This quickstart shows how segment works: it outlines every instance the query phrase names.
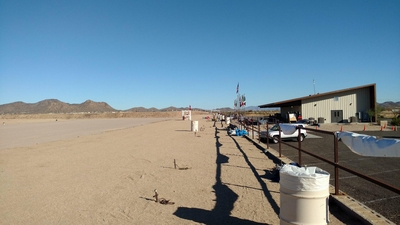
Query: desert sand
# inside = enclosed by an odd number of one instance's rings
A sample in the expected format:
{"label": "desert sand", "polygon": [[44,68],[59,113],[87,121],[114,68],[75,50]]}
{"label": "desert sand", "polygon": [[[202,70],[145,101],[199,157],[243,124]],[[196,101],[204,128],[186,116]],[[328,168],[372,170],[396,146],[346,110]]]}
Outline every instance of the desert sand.
{"label": "desert sand", "polygon": [[[243,137],[229,136],[218,123],[217,129],[201,115],[194,115],[193,120],[199,121],[200,132],[191,132],[191,122],[178,117],[165,119],[136,126],[71,136],[34,143],[25,146],[4,148],[0,150],[0,224],[279,224],[280,196],[278,183],[265,178],[266,172],[275,168],[275,163]],[[168,200],[170,204],[155,203],[155,189],[159,197]],[[330,213],[331,224],[345,224]],[[49,121],[39,121],[44,124]]]}

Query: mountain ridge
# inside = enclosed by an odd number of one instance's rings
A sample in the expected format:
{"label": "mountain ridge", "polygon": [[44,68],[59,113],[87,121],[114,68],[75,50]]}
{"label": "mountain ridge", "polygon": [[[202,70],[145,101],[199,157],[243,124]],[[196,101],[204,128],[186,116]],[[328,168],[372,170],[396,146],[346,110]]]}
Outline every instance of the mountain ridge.
{"label": "mountain ridge", "polygon": [[[91,100],[87,100],[82,103],[78,104],[74,103],[72,104],[63,102],[57,99],[48,99],[33,103],[27,103],[20,101],[0,105],[0,114],[37,114],[60,113],[95,113],[118,112],[146,112],[169,111],[173,111],[188,110],[188,107],[177,107],[171,106],[166,108],[158,109],[153,107],[149,108],[139,107],[134,107],[127,110],[118,110],[111,107],[108,103],[104,102],[96,102]],[[378,106],[387,109],[400,108],[400,102],[387,101],[383,103],[378,103]],[[258,111],[263,110],[256,106],[249,106],[244,109],[250,111]],[[234,111],[234,109],[227,107],[223,108],[217,108],[214,110],[223,111]],[[193,108],[192,110],[205,111],[207,110],[197,108]],[[274,110],[272,109],[266,109],[269,110]]]}

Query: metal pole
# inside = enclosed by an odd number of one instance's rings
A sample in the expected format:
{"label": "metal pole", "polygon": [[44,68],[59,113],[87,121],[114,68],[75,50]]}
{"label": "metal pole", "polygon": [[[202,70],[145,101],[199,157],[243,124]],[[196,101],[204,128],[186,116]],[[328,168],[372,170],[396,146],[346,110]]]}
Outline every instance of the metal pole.
{"label": "metal pole", "polygon": [[[298,148],[301,149],[301,139],[300,141],[301,134],[301,130],[298,128],[297,127],[298,131]],[[300,162],[298,162],[301,167],[302,163],[301,151],[299,149],[298,154],[298,161]]]}
{"label": "metal pole", "polygon": [[315,80],[313,79],[314,92],[314,96],[316,94],[315,91]]}
{"label": "metal pole", "polygon": [[336,135],[332,135],[334,136],[334,159],[335,167],[334,165],[335,181],[335,195],[339,195],[339,167],[338,169],[337,164],[339,164],[338,147],[338,139]]}
{"label": "metal pole", "polygon": [[269,126],[267,121],[266,125],[267,123],[267,149],[269,149]]}
{"label": "metal pole", "polygon": [[281,157],[281,129],[279,124],[279,157]]}
{"label": "metal pole", "polygon": [[254,139],[254,129],[253,122],[251,127],[252,131],[252,139]]}

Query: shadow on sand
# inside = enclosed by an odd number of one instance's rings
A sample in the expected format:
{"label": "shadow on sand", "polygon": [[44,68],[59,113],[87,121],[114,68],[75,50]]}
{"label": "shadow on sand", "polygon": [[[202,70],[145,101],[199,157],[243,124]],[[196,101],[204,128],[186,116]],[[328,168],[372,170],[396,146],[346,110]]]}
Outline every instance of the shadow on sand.
{"label": "shadow on sand", "polygon": [[[215,128],[216,150],[217,155],[216,162],[216,182],[213,188],[215,192],[216,199],[216,203],[214,207],[211,211],[197,208],[179,207],[174,214],[175,215],[181,218],[194,221],[194,222],[206,224],[210,225],[213,224],[238,224],[251,225],[264,224],[248,220],[230,216],[231,212],[234,208],[234,204],[238,198],[238,195],[235,193],[226,185],[221,181],[221,168],[223,163],[228,163],[229,157],[220,153],[220,148],[222,145],[219,141],[218,130],[219,129]],[[252,170],[256,175],[256,170],[250,163],[247,157],[242,150],[236,141],[232,138],[235,142],[237,147],[243,155],[247,163],[251,165]],[[264,192],[268,192],[265,184],[257,174],[257,178],[259,182],[263,183],[262,188]],[[274,208],[275,212],[279,213],[279,208],[276,204],[271,204]],[[269,201],[273,200],[270,194],[267,194]]]}

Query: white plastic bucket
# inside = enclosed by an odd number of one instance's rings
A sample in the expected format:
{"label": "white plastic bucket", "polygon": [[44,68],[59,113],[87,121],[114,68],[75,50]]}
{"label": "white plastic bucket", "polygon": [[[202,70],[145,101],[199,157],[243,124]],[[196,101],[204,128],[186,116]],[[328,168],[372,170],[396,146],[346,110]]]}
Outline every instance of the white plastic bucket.
{"label": "white plastic bucket", "polygon": [[198,132],[198,121],[191,121],[191,131],[196,132]]}
{"label": "white plastic bucket", "polygon": [[329,180],[330,174],[316,167],[308,167],[308,168],[289,165],[284,165],[280,171],[280,225],[301,224],[305,225],[309,224],[318,225],[318,224],[325,225],[329,222]]}

